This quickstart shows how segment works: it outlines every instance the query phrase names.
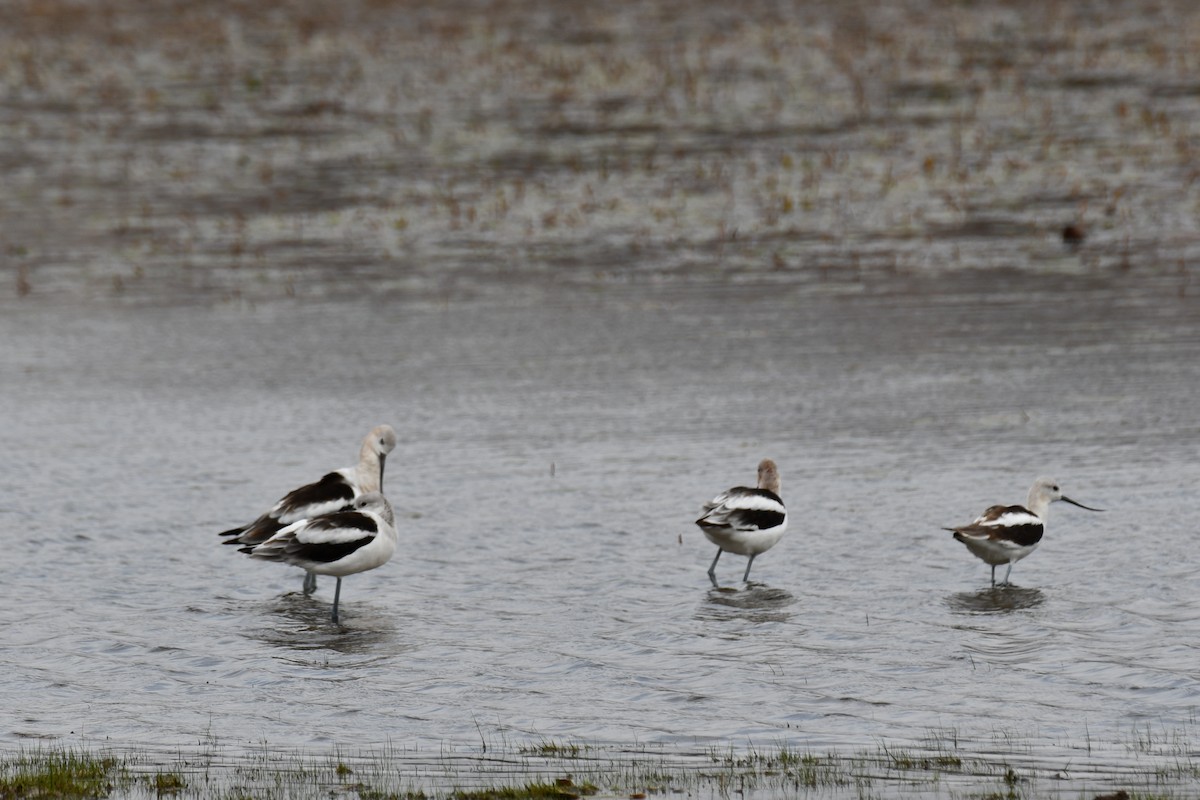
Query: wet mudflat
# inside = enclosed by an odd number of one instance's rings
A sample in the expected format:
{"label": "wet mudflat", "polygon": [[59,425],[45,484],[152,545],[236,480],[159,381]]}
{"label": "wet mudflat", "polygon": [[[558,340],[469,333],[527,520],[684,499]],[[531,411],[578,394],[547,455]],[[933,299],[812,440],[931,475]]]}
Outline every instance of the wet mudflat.
{"label": "wet mudflat", "polygon": [[[3,585],[2,740],[184,748],[517,748],[545,740],[650,745],[680,752],[751,745],[854,753],[877,744],[1016,759],[1050,776],[1072,765],[1064,791],[1119,784],[1123,767],[1174,765],[1173,781],[1194,780],[1198,576],[1188,520],[1200,480],[1196,285],[1197,18],[1185,4],[979,9],[911,2],[888,10],[764,5],[736,14],[711,6],[347,6],[185,7],[154,14],[32,3],[2,25],[3,243],[9,290],[0,296]],[[342,627],[327,622],[333,581],[302,597],[299,571],[244,560],[214,533],[252,517],[285,490],[352,461],[365,430],[386,420],[401,434],[384,487],[396,508],[402,548],[390,565],[345,581]],[[703,573],[715,552],[691,523],[705,498],[752,477],[764,455],[779,462],[792,529],[741,584],[742,559],[723,556],[716,590]],[[1013,570],[1014,587],[991,590],[987,568],[941,530],[998,503],[1018,503],[1039,473],[1103,514],[1054,505],[1042,547]]]}

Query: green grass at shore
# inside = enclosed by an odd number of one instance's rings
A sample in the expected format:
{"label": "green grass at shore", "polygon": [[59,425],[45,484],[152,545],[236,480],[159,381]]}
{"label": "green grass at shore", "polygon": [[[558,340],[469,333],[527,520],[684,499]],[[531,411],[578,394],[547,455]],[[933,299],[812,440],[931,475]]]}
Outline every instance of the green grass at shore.
{"label": "green grass at shore", "polygon": [[[1167,800],[1200,794],[1200,769],[1176,753],[1168,764],[1156,758],[1109,769],[1093,766],[1086,776],[1072,777],[1070,764],[1055,768],[1013,753],[1011,759],[938,747],[906,750],[885,747],[849,755],[806,752],[784,747],[677,752],[543,741],[537,744],[466,754],[446,752],[431,754],[390,751],[325,756],[260,749],[229,758],[212,753],[181,753],[169,759],[147,752],[49,746],[0,757],[0,800],[111,798],[178,798],[182,800],[290,800],[342,798],[349,800],[578,800],[596,798],[704,800],[729,797],[770,799],[811,798],[939,797],[990,800],[1111,797],[1126,800]],[[1141,758],[1147,751],[1136,743],[1129,749]]]}

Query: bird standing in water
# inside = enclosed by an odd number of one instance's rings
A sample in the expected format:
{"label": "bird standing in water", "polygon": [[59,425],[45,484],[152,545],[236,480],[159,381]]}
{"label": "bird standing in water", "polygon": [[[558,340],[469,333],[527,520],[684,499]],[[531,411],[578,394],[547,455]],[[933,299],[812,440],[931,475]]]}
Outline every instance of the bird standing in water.
{"label": "bird standing in water", "polygon": [[283,528],[265,542],[244,547],[240,551],[257,558],[282,562],[302,568],[311,573],[336,576],[337,580],[331,620],[337,624],[342,577],[376,568],[388,562],[395,552],[397,541],[393,510],[381,493],[372,492],[356,497],[351,511],[340,511],[296,522]]}
{"label": "bird standing in water", "polygon": [[777,544],[787,528],[787,512],[780,495],[781,482],[776,464],[770,459],[763,459],[758,466],[758,482],[756,488],[740,486],[732,488],[720,494],[704,505],[704,513],[696,522],[708,539],[719,547],[707,573],[714,586],[718,586],[715,574],[716,564],[724,551],[750,557],[742,581],[747,581],[755,557]]}
{"label": "bird standing in water", "polygon": [[[352,508],[354,499],[366,493],[382,491],[384,469],[387,456],[396,446],[396,433],[390,425],[379,425],[372,429],[363,440],[358,465],[328,473],[319,480],[291,491],[258,518],[249,524],[221,532],[219,535],[226,538],[225,544],[246,546],[265,542],[283,528],[297,521]],[[311,594],[316,588],[316,575],[309,571],[305,577],[303,587],[304,594]]]}
{"label": "bird standing in water", "polygon": [[1000,585],[1008,585],[1013,563],[1031,554],[1043,538],[1049,504],[1060,500],[1090,511],[1103,511],[1079,503],[1063,495],[1058,482],[1050,478],[1038,478],[1029,491],[1026,506],[992,506],[970,524],[954,528],[943,528],[954,534],[953,538],[966,546],[970,552],[991,566],[991,585],[995,587],[995,567],[1006,563],[1009,567]]}

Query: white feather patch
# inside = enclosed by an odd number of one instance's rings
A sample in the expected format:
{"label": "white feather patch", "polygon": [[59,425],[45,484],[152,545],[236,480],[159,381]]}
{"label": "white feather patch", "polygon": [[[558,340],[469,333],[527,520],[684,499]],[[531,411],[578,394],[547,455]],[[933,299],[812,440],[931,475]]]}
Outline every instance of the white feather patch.
{"label": "white feather patch", "polygon": [[1028,511],[1007,512],[992,520],[982,517],[978,518],[974,524],[991,527],[1016,527],[1028,525],[1042,526],[1043,522],[1040,518]]}
{"label": "white feather patch", "polygon": [[772,511],[786,514],[786,510],[782,504],[766,496],[755,494],[746,494],[729,498],[724,504],[727,509],[734,510],[751,510]]}
{"label": "white feather patch", "polygon": [[1010,540],[1002,539],[993,539],[988,541],[990,545],[998,549],[1014,551],[1024,550],[1030,547],[1029,545],[1021,545]]}
{"label": "white feather patch", "polygon": [[345,500],[339,500],[316,504],[312,503],[288,508],[277,507],[270,513],[282,523],[291,523],[297,521],[302,521],[312,518],[340,511],[346,508],[347,504]]}
{"label": "white feather patch", "polygon": [[341,527],[330,529],[313,528],[305,526],[298,529],[293,537],[302,544],[338,544],[373,538],[378,531],[370,531],[355,527]]}

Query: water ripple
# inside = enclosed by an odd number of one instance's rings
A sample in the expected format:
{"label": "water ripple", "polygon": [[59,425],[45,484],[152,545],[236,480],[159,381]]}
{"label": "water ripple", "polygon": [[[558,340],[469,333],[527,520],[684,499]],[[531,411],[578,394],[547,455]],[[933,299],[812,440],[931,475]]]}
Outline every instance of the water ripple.
{"label": "water ripple", "polygon": [[[28,469],[0,464],[0,479],[23,488],[0,522],[11,541],[0,621],[11,646],[0,692],[8,736],[65,736],[76,729],[122,741],[159,730],[163,741],[189,742],[204,729],[226,740],[306,744],[344,741],[349,729],[375,740],[573,739],[664,742],[777,741],[804,747],[851,746],[875,739],[919,740],[930,729],[954,728],[965,740],[1013,729],[1055,742],[1127,740],[1130,718],[1185,726],[1198,676],[1188,634],[1200,621],[1186,520],[1194,487],[1200,472],[1186,448],[1164,448],[1148,459],[1138,434],[1114,445],[1107,407],[1088,398],[1109,379],[1005,330],[1002,319],[957,317],[937,295],[889,304],[871,297],[836,304],[802,295],[696,294],[650,307],[633,291],[591,306],[574,297],[561,307],[479,306],[467,321],[416,308],[372,328],[350,305],[313,317],[226,315],[215,334],[210,311],[173,310],[169,317],[80,314],[50,329],[28,316],[0,317],[0,331],[16,349],[44,348],[45,371],[15,374],[24,402],[0,426],[13,452],[40,453],[41,432],[62,425],[88,446],[41,456],[37,467],[58,477],[23,482]],[[387,473],[403,546],[391,564],[345,581],[342,626],[329,623],[330,580],[309,598],[298,593],[300,571],[249,561],[219,544],[214,532],[255,512],[282,488],[351,456],[363,419],[391,421],[406,432]],[[787,538],[755,561],[755,581],[713,589],[704,573],[714,554],[691,520],[717,487],[751,479],[756,460],[767,453],[786,466],[784,494],[794,514]],[[1070,480],[1071,493],[1111,509],[1096,518],[1056,507],[1046,540],[1015,572],[1020,586],[988,588],[989,570],[939,528],[1026,491],[1032,450]],[[1155,417],[1123,419],[1115,430],[1149,435],[1190,415],[1197,367],[1160,343],[1178,331],[1127,314],[1091,334],[1049,300],[1036,298],[1050,337],[1121,339],[1147,390],[1166,400]],[[718,332],[744,329],[803,360],[763,381],[757,362],[739,358],[744,341]],[[383,346],[382,369],[329,357],[336,342],[371,340]],[[285,356],[301,343],[325,369],[300,379]],[[910,338],[920,333],[942,357],[911,357]],[[980,413],[1022,407],[1030,419],[982,419]],[[76,394],[54,390],[60,374],[81,375]],[[1004,432],[981,465],[970,447]],[[929,310],[948,314],[944,334],[927,330]],[[191,363],[195,374],[163,381],[164,368]],[[360,386],[362,405],[345,411],[345,386]],[[1084,294],[1071,307],[1083,316],[1097,299]],[[243,364],[225,353],[255,341]],[[971,359],[955,355],[964,335],[972,338]],[[149,441],[187,458],[163,458]],[[919,422],[935,411],[944,426]]]}

